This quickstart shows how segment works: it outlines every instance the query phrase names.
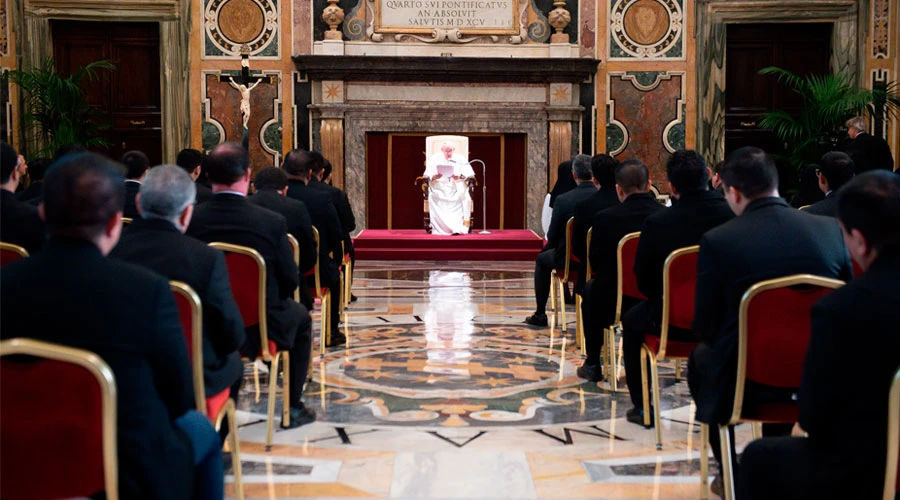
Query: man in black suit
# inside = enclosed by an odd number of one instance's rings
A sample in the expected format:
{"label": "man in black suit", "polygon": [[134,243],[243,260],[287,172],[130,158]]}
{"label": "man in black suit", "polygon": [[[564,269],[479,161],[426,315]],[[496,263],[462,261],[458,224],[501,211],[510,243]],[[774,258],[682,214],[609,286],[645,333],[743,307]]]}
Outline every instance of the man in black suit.
{"label": "man in black suit", "polygon": [[[837,196],[838,218],[850,253],[865,272],[851,282],[821,298],[813,307],[811,333],[799,395],[799,423],[809,437],[766,438],[752,443],[743,452],[739,488],[740,499],[881,499],[884,481],[887,435],[888,393],[893,376],[900,366],[900,336],[896,335],[900,318],[900,231],[900,176],[886,171],[879,170],[859,175],[840,190]],[[857,343],[847,337],[855,332],[865,333],[866,341]],[[852,359],[864,360],[853,364],[852,373],[846,370],[846,361]],[[848,425],[864,431],[848,436]]]}
{"label": "man in black suit", "polygon": [[196,186],[196,205],[212,199],[213,195],[211,188],[198,182],[202,172],[202,165],[204,156],[203,153],[195,149],[184,149],[178,153],[176,160],[176,164],[187,172]]}
{"label": "man in black suit", "polygon": [[[615,186],[615,169],[619,162],[615,158],[605,154],[599,154],[591,157],[592,180],[598,191],[586,199],[578,202],[575,207],[572,241],[572,255],[578,258],[584,264],[586,257],[586,236],[595,214],[600,211],[620,203]],[[579,274],[575,292],[581,293],[586,279],[584,275],[585,266],[583,265],[578,268]]]}
{"label": "man in black suit", "polygon": [[27,162],[27,174],[30,182],[28,188],[16,194],[17,200],[37,206],[42,198],[43,182],[43,178],[47,169],[51,164],[51,158],[40,157],[31,160]]}
{"label": "man in black suit", "polygon": [[[600,353],[604,344],[603,329],[611,325],[615,318],[617,287],[617,249],[619,241],[627,234],[638,231],[647,217],[665,209],[650,191],[649,169],[639,160],[632,159],[620,163],[615,170],[616,189],[620,204],[598,212],[592,220],[592,241],[590,251],[591,265],[597,276],[589,280],[585,286],[582,307],[586,353],[585,363],[576,371],[579,377],[594,381],[602,380],[602,368],[600,364]],[[623,304],[623,312],[634,303],[627,299]]]}
{"label": "man in black suit", "polygon": [[196,292],[201,301],[203,314],[203,356],[205,391],[206,398],[216,395],[231,387],[231,397],[236,400],[242,380],[243,370],[238,349],[246,342],[242,318],[233,297],[223,254],[199,240],[182,234],[187,228],[193,215],[195,194],[194,182],[184,171],[175,166],[163,165],[151,169],[146,175],[137,198],[141,218],[135,220],[123,232],[122,238],[109,256],[146,267],[169,279],[186,283]]}
{"label": "man in black suit", "polygon": [[577,203],[588,198],[597,192],[597,187],[591,181],[592,177],[591,168],[591,156],[580,154],[575,157],[572,162],[572,175],[577,184],[575,188],[558,197],[554,204],[551,222],[547,235],[547,243],[538,256],[535,263],[534,282],[536,308],[535,313],[525,319],[525,323],[533,326],[544,327],[548,325],[546,313],[546,304],[550,294],[551,276],[553,269],[563,268],[566,251],[566,227],[569,219],[575,215]]}
{"label": "man in black suit", "polygon": [[124,154],[121,160],[126,169],[125,192],[125,198],[123,207],[123,216],[134,219],[140,217],[135,200],[140,188],[144,176],[149,168],[149,160],[145,154],[139,151],[129,151]]}
{"label": "man in black suit", "polygon": [[27,171],[27,166],[23,158],[8,144],[3,141],[0,145],[0,160],[2,164],[0,168],[0,241],[24,247],[30,254],[40,249],[44,242],[44,224],[39,216],[36,208],[17,199],[15,193],[18,184]]}
{"label": "man in black suit", "polygon": [[[721,172],[727,202],[738,217],[705,233],[700,240],[695,310],[692,328],[701,343],[693,352],[689,360],[688,383],[697,408],[696,415],[697,420],[714,426],[727,421],[732,411],[736,374],[739,305],[743,295],[749,287],[763,280],[803,273],[846,280],[852,277],[850,260],[839,229],[833,220],[795,210],[778,196],[778,174],[773,160],[761,149],[746,147],[733,152]],[[766,399],[791,398],[791,391],[767,390]],[[720,459],[718,432],[710,432],[710,443],[716,458]],[[764,433],[785,432],[783,428],[764,425]],[[749,392],[744,397],[762,397]]]}
{"label": "man in black suit", "polygon": [[[343,247],[345,252],[349,254],[351,261],[355,267],[355,251],[352,241],[351,234],[356,228],[356,221],[346,192],[324,181],[331,176],[331,163],[318,152],[312,151],[310,153],[315,160],[309,181],[308,187],[327,193],[331,196],[332,202],[336,209],[341,223]],[[356,300],[353,296],[351,300]]]}
{"label": "man in black suit", "polygon": [[[642,377],[640,369],[641,348],[645,334],[659,336],[662,320],[662,284],[664,264],[670,253],[680,248],[696,245],[704,232],[731,219],[734,215],[724,198],[717,191],[709,190],[710,171],[701,155],[692,150],[680,150],[671,155],[666,167],[670,194],[676,201],[670,209],[657,212],[646,219],[641,227],[641,234],[634,265],[634,270],[639,290],[648,298],[628,310],[622,318],[623,332],[623,354],[627,383],[633,407],[626,415],[629,421],[643,425]],[[668,338],[675,341],[696,341],[692,331],[669,327]]]}
{"label": "man in black suit", "polygon": [[856,167],[856,173],[861,173],[875,169],[894,170],[894,162],[889,145],[883,138],[866,133],[866,121],[861,115],[849,119],[846,123],[850,140],[843,144],[842,149],[851,156]]}
{"label": "man in black suit", "polygon": [[46,174],[42,209],[51,237],[43,251],[34,256],[5,265],[0,282],[0,337],[5,338],[26,337],[93,351],[111,367],[117,387],[117,442],[120,497],[139,499],[190,499],[192,481],[195,498],[222,498],[224,485],[220,441],[207,417],[195,411],[191,369],[174,299],[166,279],[146,269],[104,257],[116,244],[122,227],[121,212],[124,196],[124,179],[112,162],[95,154],[83,153],[65,156]]}
{"label": "man in black suit", "polygon": [[[341,251],[342,227],[335,207],[329,194],[312,188],[308,184],[311,179],[315,158],[309,151],[294,149],[286,155],[282,165],[289,178],[287,196],[304,203],[320,236],[319,259],[321,285],[329,289],[332,297],[332,303],[330,320],[332,328],[330,347],[346,343],[345,336],[336,330],[340,319],[340,275],[338,267],[342,257]],[[313,286],[312,279],[308,278],[308,285]]]}
{"label": "man in black suit", "polygon": [[301,294],[301,302],[310,310],[313,306],[313,302],[305,281],[302,277],[305,272],[314,267],[316,260],[316,251],[311,218],[303,202],[286,197],[288,177],[286,173],[280,168],[270,166],[259,170],[254,177],[254,195],[249,198],[251,202],[280,214],[286,218],[288,232],[296,238],[299,246],[299,262]]}
{"label": "man in black suit", "polygon": [[824,155],[816,172],[820,190],[825,194],[825,198],[804,210],[810,214],[837,217],[835,193],[854,176],[855,166],[850,156],[845,153],[834,151]]}
{"label": "man in black suit", "polygon": [[[307,376],[311,341],[311,320],[306,308],[293,300],[293,291],[299,284],[299,275],[287,237],[287,225],[284,216],[253,204],[246,198],[251,174],[249,153],[237,143],[226,143],[218,146],[203,161],[213,188],[214,198],[195,209],[187,234],[206,242],[224,242],[253,248],[261,254],[266,263],[266,306],[268,338],[290,353],[290,422],[288,428],[304,425],[315,420],[315,413],[301,402],[303,386]],[[259,354],[260,340],[258,329],[247,330],[247,340],[241,350],[244,355],[253,358]]]}

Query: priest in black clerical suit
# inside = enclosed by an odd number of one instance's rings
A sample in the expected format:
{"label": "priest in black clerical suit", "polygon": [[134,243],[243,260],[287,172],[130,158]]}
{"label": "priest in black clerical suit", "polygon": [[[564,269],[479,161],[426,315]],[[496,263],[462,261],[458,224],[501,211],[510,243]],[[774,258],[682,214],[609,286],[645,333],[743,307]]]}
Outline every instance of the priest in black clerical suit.
{"label": "priest in black clerical suit", "polygon": [[598,154],[591,158],[592,181],[598,190],[589,197],[576,203],[574,216],[572,242],[572,255],[579,259],[582,264],[578,269],[579,275],[575,290],[580,293],[586,280],[584,275],[586,254],[586,235],[597,212],[616,205],[620,203],[615,187],[615,169],[619,162],[615,158],[605,154]]}
{"label": "priest in black clerical suit", "polygon": [[20,181],[26,173],[27,166],[11,145],[2,142],[2,155],[0,169],[0,241],[24,247],[30,253],[34,253],[43,245],[45,238],[45,227],[35,207],[16,198],[15,191]]}

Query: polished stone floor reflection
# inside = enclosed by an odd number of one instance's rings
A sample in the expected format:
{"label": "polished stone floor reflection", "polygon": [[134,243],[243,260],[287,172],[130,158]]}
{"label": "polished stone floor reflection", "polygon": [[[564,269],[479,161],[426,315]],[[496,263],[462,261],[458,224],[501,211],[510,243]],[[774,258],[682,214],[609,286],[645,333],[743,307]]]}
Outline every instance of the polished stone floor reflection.
{"label": "polished stone floor reflection", "polygon": [[[305,403],[318,412],[317,422],[291,431],[276,430],[272,451],[265,452],[265,387],[259,399],[247,382],[238,404],[245,488],[247,498],[558,498],[665,499],[699,498],[699,428],[693,425],[693,412],[685,381],[676,381],[674,365],[661,365],[663,450],[656,451],[654,432],[624,421],[630,402],[626,392],[613,392],[574,375],[583,357],[574,342],[574,313],[566,330],[527,327],[522,321],[533,309],[533,263],[395,262],[369,261],[358,264],[353,289],[359,300],[350,306],[343,328],[349,343],[314,360],[314,379],[305,390]],[[750,430],[738,428],[739,446],[748,440]]]}

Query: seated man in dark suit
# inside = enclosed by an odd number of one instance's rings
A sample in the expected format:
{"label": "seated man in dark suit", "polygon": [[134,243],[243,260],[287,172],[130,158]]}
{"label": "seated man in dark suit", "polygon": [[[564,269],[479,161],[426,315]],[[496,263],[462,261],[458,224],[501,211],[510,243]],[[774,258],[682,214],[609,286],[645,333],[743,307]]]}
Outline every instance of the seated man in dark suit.
{"label": "seated man in dark suit", "polygon": [[856,173],[860,173],[875,169],[894,170],[895,164],[890,147],[882,137],[866,133],[867,125],[865,118],[860,115],[849,119],[845,124],[848,130],[849,141],[841,144],[840,149],[850,155],[856,166]]}
{"label": "seated man in dark suit", "polygon": [[[579,377],[594,381],[602,380],[602,368],[600,364],[600,353],[604,344],[603,330],[611,325],[615,318],[617,287],[617,249],[619,241],[627,234],[638,231],[647,217],[665,209],[649,191],[650,187],[649,171],[645,164],[639,160],[632,159],[620,163],[615,169],[616,191],[621,204],[599,211],[592,220],[592,239],[590,254],[592,270],[596,270],[596,277],[589,280],[585,286],[582,307],[586,353],[585,363],[576,371]],[[634,303],[628,300],[623,303],[623,312]]]}
{"label": "seated man in dark suit", "polygon": [[27,171],[27,166],[23,158],[19,156],[13,147],[3,141],[0,145],[0,160],[2,164],[0,168],[0,241],[17,245],[23,247],[31,254],[40,249],[44,242],[44,224],[38,214],[38,209],[17,199],[15,193],[18,184]]}
{"label": "seated man in dark suit", "polygon": [[[237,143],[224,143],[212,150],[203,163],[215,194],[213,199],[195,209],[187,234],[206,242],[224,242],[252,248],[261,253],[266,265],[266,305],[268,338],[290,353],[290,423],[288,427],[296,427],[315,421],[315,413],[302,403],[303,385],[307,378],[311,341],[311,320],[307,308],[293,300],[293,291],[299,284],[299,271],[294,261],[287,235],[287,224],[283,216],[252,203],[246,198],[251,174],[249,153]],[[255,330],[247,332],[247,341],[240,351],[252,359],[258,355],[260,347],[260,334]]]}
{"label": "seated man in dark suit", "polygon": [[120,498],[151,499],[222,498],[224,486],[220,441],[206,416],[195,411],[191,369],[174,299],[166,279],[144,268],[103,257],[116,245],[122,227],[121,210],[124,197],[124,179],[112,162],[95,154],[84,153],[65,156],[46,174],[42,210],[51,236],[44,250],[36,255],[4,266],[0,283],[0,336],[4,338],[27,337],[92,351],[109,364],[116,381],[119,490]]}
{"label": "seated man in dark suit", "polygon": [[286,197],[288,177],[284,170],[270,166],[259,170],[254,177],[254,195],[249,198],[251,202],[280,214],[286,218],[288,232],[297,239],[299,248],[299,261],[301,296],[301,301],[308,309],[312,309],[313,302],[305,280],[302,277],[305,272],[314,267],[316,260],[316,251],[311,218],[303,202]]}
{"label": "seated man in dark suit", "polygon": [[223,254],[199,240],[184,235],[193,214],[195,193],[194,183],[186,173],[176,166],[163,165],[151,169],[146,175],[137,198],[141,218],[135,220],[123,232],[122,238],[109,256],[146,267],[169,279],[186,283],[196,292],[201,301],[203,314],[203,356],[205,391],[207,398],[215,395],[231,387],[231,397],[237,400],[243,374],[242,364],[238,350],[246,342],[242,318],[233,297]]}
{"label": "seated man in dark suit", "polygon": [[37,206],[42,198],[43,182],[43,178],[47,169],[51,164],[51,159],[44,157],[38,157],[27,162],[27,173],[29,180],[29,186],[24,190],[16,193],[17,200]]}
{"label": "seated man in dark suit", "polygon": [[816,172],[820,189],[825,195],[824,199],[811,205],[806,209],[806,213],[833,217],[837,217],[835,193],[854,176],[855,167],[854,162],[845,152],[830,152],[824,155]]}
{"label": "seated man in dark suit", "polygon": [[201,151],[194,149],[184,149],[178,153],[176,160],[176,164],[187,172],[196,186],[196,204],[202,203],[211,199],[213,195],[211,188],[201,183],[197,182],[201,175],[204,156]]}
{"label": "seated man in dark suit", "polygon": [[576,183],[576,187],[555,199],[551,222],[547,235],[547,243],[538,256],[535,263],[534,282],[536,309],[533,315],[526,318],[525,323],[533,326],[546,327],[548,323],[546,312],[546,304],[550,294],[552,270],[564,267],[566,248],[566,227],[569,219],[575,215],[577,203],[588,198],[597,192],[597,187],[592,183],[591,158],[587,155],[577,155],[572,162],[572,175]]}
{"label": "seated man in dark suit", "polygon": [[123,207],[123,216],[134,219],[140,217],[135,200],[145,174],[149,168],[149,160],[143,152],[139,151],[129,151],[122,156],[121,163],[126,167],[125,194],[125,198]]}
{"label": "seated man in dark suit", "polygon": [[[648,299],[639,303],[627,311],[622,318],[623,332],[623,354],[627,383],[633,407],[627,414],[628,421],[643,425],[642,378],[640,368],[641,347],[645,334],[660,336],[662,317],[662,284],[664,263],[672,251],[697,244],[704,232],[733,218],[734,214],[723,197],[717,191],[709,190],[709,170],[703,158],[696,151],[680,150],[671,155],[666,167],[670,194],[677,202],[669,209],[658,212],[648,217],[643,223],[634,266],[634,271],[639,289]],[[676,341],[697,341],[691,331],[671,327],[667,338]]]}
{"label": "seated man in dark suit", "polygon": [[350,234],[356,229],[356,221],[346,192],[325,182],[326,175],[326,171],[331,172],[331,163],[318,152],[312,151],[310,153],[315,160],[309,181],[308,186],[313,189],[328,193],[337,211],[340,222],[341,222],[343,247],[346,253],[349,253],[351,260],[355,266],[355,251]]}
{"label": "seated man in dark suit", "polygon": [[[308,151],[296,149],[286,155],[282,165],[289,178],[287,196],[304,203],[320,236],[319,257],[321,286],[328,288],[333,299],[330,319],[332,330],[330,347],[340,345],[346,342],[344,335],[337,331],[338,324],[340,320],[340,274],[338,268],[342,257],[341,253],[342,229],[338,213],[329,194],[312,188],[308,184],[312,176],[312,170],[315,163],[315,156]],[[306,283],[314,288],[311,277]]]}
{"label": "seated man in dark suit", "polygon": [[[750,443],[743,453],[739,486],[740,499],[881,499],[884,481],[887,435],[888,393],[893,375],[900,366],[900,337],[897,326],[900,322],[900,230],[900,177],[882,169],[859,175],[840,190],[837,196],[838,216],[849,251],[865,272],[854,280],[820,299],[813,308],[811,334],[799,395],[799,423],[809,437],[768,438]],[[865,342],[847,341],[856,332],[865,335]],[[843,369],[850,358],[862,361],[853,364],[852,374]],[[856,435],[848,436],[848,425],[865,431]]]}
{"label": "seated man in dark suit", "polygon": [[574,216],[572,244],[572,255],[578,258],[582,264],[578,269],[579,273],[576,289],[576,293],[581,293],[586,279],[584,275],[586,258],[586,235],[591,226],[592,221],[597,212],[616,205],[620,203],[615,186],[615,169],[619,162],[615,158],[605,154],[598,154],[591,158],[592,181],[597,188],[596,192],[586,199],[579,201],[576,205]]}
{"label": "seated man in dark suit", "polygon": [[[778,174],[773,160],[761,149],[746,147],[733,152],[721,172],[727,202],[738,217],[705,233],[700,240],[695,310],[692,328],[701,343],[693,352],[689,360],[688,381],[691,394],[696,404],[696,420],[713,426],[726,422],[732,411],[736,374],[739,305],[743,295],[749,287],[763,280],[803,273],[845,280],[852,277],[850,260],[839,229],[833,220],[795,210],[778,196]],[[718,432],[710,432],[710,445],[721,464]],[[764,425],[763,433],[789,432],[789,428]],[[791,397],[791,390],[783,394],[767,394],[767,398]],[[757,397],[748,393],[744,397]]]}

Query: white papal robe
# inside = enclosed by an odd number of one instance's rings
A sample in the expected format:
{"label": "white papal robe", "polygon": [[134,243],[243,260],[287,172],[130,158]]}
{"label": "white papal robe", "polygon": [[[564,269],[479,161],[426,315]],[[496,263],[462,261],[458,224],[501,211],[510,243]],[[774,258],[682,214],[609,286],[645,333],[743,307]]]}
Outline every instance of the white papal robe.
{"label": "white papal robe", "polygon": [[[441,235],[464,234],[469,233],[472,200],[468,190],[466,179],[474,176],[474,171],[462,155],[452,154],[451,161],[446,159],[442,153],[436,153],[428,160],[424,176],[429,178],[429,209],[432,233]],[[437,179],[433,177],[438,174],[438,165],[448,165],[453,168],[453,177],[445,175]]]}

